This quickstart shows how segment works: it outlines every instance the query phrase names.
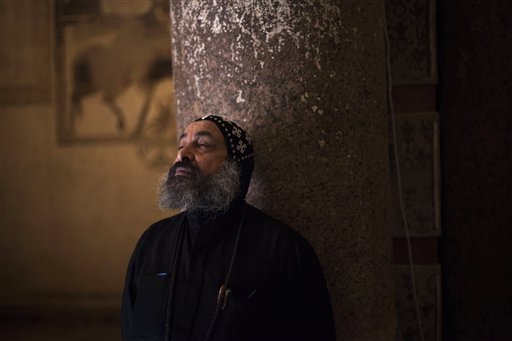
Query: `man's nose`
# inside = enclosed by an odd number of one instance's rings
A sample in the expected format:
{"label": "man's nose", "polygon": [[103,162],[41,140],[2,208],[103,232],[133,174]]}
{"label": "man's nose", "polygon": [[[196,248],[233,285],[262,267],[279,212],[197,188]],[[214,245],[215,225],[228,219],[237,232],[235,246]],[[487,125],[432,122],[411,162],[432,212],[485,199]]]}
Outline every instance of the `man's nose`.
{"label": "man's nose", "polygon": [[177,153],[177,161],[182,161],[183,159],[187,159],[191,161],[195,160],[194,159],[194,155],[189,145],[186,145],[181,148],[180,148]]}

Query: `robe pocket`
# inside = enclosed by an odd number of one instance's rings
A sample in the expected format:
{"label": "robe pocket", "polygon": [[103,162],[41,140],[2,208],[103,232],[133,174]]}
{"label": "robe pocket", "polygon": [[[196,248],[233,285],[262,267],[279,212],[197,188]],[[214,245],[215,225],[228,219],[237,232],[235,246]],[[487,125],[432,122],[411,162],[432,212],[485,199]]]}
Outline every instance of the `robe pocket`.
{"label": "robe pocket", "polygon": [[219,339],[233,341],[262,341],[287,340],[282,331],[285,321],[282,317],[282,310],[280,306],[280,302],[273,292],[257,289],[252,289],[240,291],[232,290],[219,320],[220,328],[218,329],[224,333]]}
{"label": "robe pocket", "polygon": [[166,319],[170,280],[168,274],[156,274],[152,275],[144,275],[140,276],[136,279],[137,287],[137,292],[134,305],[133,324],[133,334],[137,340],[150,340],[162,338],[165,332]]}
{"label": "robe pocket", "polygon": [[240,292],[235,290],[231,291],[225,305],[223,314],[227,320],[236,321],[237,325],[243,328],[247,328],[246,324],[249,320],[253,323],[262,319],[265,315],[268,304],[267,297],[264,292],[257,289],[249,290]]}

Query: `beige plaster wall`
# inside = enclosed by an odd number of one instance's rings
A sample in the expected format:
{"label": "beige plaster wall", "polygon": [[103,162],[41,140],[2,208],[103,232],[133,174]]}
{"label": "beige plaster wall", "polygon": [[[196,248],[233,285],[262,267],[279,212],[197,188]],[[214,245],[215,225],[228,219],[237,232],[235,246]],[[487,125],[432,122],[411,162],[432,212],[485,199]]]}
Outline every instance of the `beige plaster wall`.
{"label": "beige plaster wall", "polygon": [[39,299],[78,300],[82,302],[107,299],[116,301],[120,294],[125,269],[129,255],[142,231],[152,222],[164,215],[156,207],[155,194],[160,172],[150,170],[140,161],[134,145],[129,143],[84,145],[61,147],[56,143],[56,112],[53,104],[38,105],[20,105],[1,108],[0,120],[0,266],[1,270],[0,301],[17,303]]}
{"label": "beige plaster wall", "polygon": [[156,208],[156,188],[163,169],[150,169],[142,159],[138,150],[138,142],[99,142],[61,146],[57,142],[57,106],[59,95],[56,90],[56,71],[54,67],[54,34],[51,1],[35,1],[28,2],[0,2],[1,20],[0,108],[0,306],[54,304],[117,306],[120,302],[124,274],[129,256],[142,232],[151,223],[167,215]]}

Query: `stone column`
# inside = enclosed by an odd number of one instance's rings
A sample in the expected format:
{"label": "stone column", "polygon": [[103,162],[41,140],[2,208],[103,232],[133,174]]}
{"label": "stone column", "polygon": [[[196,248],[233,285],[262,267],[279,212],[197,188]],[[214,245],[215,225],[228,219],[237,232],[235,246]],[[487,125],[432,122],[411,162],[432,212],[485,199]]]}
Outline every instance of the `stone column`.
{"label": "stone column", "polygon": [[179,131],[194,118],[208,113],[219,114],[239,122],[251,134],[256,150],[256,168],[248,201],[298,230],[314,247],[324,268],[329,287],[340,340],[392,340],[394,332],[394,308],[391,278],[391,235],[387,209],[389,188],[386,97],[385,46],[383,31],[383,1],[245,0],[234,1],[220,0],[205,1],[171,0],[171,32]]}

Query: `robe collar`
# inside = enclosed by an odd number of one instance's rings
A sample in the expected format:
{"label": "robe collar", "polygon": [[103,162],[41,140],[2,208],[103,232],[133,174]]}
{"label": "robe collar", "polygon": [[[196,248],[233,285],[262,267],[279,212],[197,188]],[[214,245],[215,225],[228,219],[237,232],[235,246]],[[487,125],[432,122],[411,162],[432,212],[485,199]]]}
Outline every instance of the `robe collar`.
{"label": "robe collar", "polygon": [[213,231],[223,227],[227,227],[238,224],[243,208],[246,203],[243,199],[237,198],[231,202],[227,211],[226,212],[214,215],[207,213],[195,211],[186,211],[186,215],[188,226],[189,234],[192,240],[195,240],[201,229],[206,228]]}

